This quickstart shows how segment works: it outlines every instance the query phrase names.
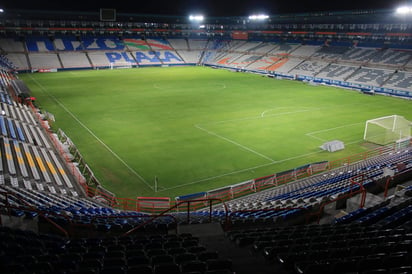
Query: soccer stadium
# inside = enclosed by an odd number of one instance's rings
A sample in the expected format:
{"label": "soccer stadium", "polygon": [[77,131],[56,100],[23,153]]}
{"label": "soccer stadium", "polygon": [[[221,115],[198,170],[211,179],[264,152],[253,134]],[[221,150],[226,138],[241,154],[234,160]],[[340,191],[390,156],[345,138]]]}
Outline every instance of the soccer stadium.
{"label": "soccer stadium", "polygon": [[298,273],[412,273],[412,6],[391,9],[336,11],[223,17],[150,15],[118,12],[114,9],[101,9],[96,12],[9,10],[0,15],[0,211],[0,272],[5,273],[139,273],[163,274]]}

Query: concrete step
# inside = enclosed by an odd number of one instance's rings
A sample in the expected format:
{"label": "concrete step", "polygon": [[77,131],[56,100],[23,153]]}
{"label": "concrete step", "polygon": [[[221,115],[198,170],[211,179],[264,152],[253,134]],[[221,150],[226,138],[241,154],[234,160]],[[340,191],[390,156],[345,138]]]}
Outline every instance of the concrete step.
{"label": "concrete step", "polygon": [[220,224],[218,223],[213,223],[209,224],[201,224],[181,226],[179,228],[179,233],[190,233],[194,236],[199,237],[200,245],[204,245],[208,251],[217,251],[219,255],[219,258],[232,260],[233,266],[233,273],[240,274],[255,274],[278,273],[280,274],[287,273],[276,264],[266,262],[262,254],[253,254],[251,246],[243,247],[239,247],[227,238]]}

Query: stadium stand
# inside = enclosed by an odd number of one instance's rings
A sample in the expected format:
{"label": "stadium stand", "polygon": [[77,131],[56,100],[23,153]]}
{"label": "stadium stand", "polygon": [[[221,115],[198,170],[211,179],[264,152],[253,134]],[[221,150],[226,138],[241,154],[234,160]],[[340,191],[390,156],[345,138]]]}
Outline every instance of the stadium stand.
{"label": "stadium stand", "polygon": [[62,67],[65,68],[84,68],[91,67],[91,66],[86,54],[84,53],[60,52],[62,53],[59,53],[59,57],[62,63]]}
{"label": "stadium stand", "polygon": [[409,69],[409,72],[412,67],[412,58],[405,66],[405,68]]}
{"label": "stadium stand", "polygon": [[406,89],[405,90],[411,87],[412,85],[412,73],[410,73],[402,71],[395,71],[391,76],[385,83],[385,86],[392,88],[402,89]]}
{"label": "stadium stand", "polygon": [[287,53],[289,54],[293,52],[300,46],[297,44],[279,43],[279,45],[275,50],[270,53],[275,54],[283,54]]}
{"label": "stadium stand", "polygon": [[53,44],[49,37],[45,36],[38,36],[32,35],[34,36],[27,37],[24,42],[26,47],[29,52],[54,52],[55,49]]}
{"label": "stadium stand", "polygon": [[361,63],[369,61],[373,56],[377,54],[377,50],[376,49],[366,48],[353,48],[349,50],[346,53],[341,56],[340,60],[344,61],[355,62],[359,62]]}
{"label": "stadium stand", "polygon": [[362,67],[353,74],[348,78],[347,79],[348,82],[367,84],[373,85],[378,87],[383,85],[385,82],[393,72],[388,70],[377,69],[365,68]]}
{"label": "stadium stand", "polygon": [[[363,154],[351,162],[345,161],[335,165],[328,162],[316,163],[221,189],[178,197],[177,201],[161,208],[161,214],[153,214],[138,210],[137,200],[131,210],[123,210],[120,199],[99,197],[97,190],[85,184],[83,178],[78,178],[60,145],[44,125],[38,109],[21,98],[31,92],[11,74],[16,68],[20,71],[35,71],[45,69],[108,68],[110,64],[122,66],[126,63],[137,66],[199,64],[264,73],[285,73],[296,79],[299,74],[311,79],[320,78],[408,92],[412,86],[412,56],[407,44],[397,44],[390,48],[383,41],[353,41],[353,32],[376,28],[376,32],[389,31],[410,33],[411,26],[384,25],[330,24],[302,24],[305,39],[297,39],[296,25],[279,24],[275,35],[282,34],[282,39],[276,36],[261,39],[235,40],[225,36],[212,36],[213,28],[203,37],[196,28],[195,36],[173,35],[169,38],[164,33],[167,25],[152,36],[128,35],[113,35],[113,31],[98,35],[86,31],[77,37],[71,33],[54,36],[25,33],[24,39],[4,37],[0,38],[0,47],[7,59],[2,59],[0,106],[4,113],[0,118],[0,256],[1,272],[13,273],[226,273],[412,273],[411,257],[412,201],[411,195],[412,153],[410,145],[404,148],[380,147],[368,157]],[[350,41],[329,39],[306,31],[326,31],[331,36],[335,30],[352,32]],[[104,28],[103,22],[82,22],[78,26]],[[189,201],[195,210],[181,210],[180,206]],[[145,25],[130,23],[131,28],[143,29]],[[69,20],[71,28],[77,28],[76,21]],[[260,31],[252,28],[251,37]],[[158,28],[153,22],[150,28]],[[235,28],[244,26],[235,23]]]}
{"label": "stadium stand", "polygon": [[160,52],[152,51],[144,52],[138,51],[133,54],[132,52],[133,57],[135,58],[137,63],[140,65],[161,65],[162,63],[160,56]]}
{"label": "stadium stand", "polygon": [[146,42],[147,44],[150,48],[150,50],[173,50],[173,49],[170,44],[168,40],[164,39],[146,39]]}
{"label": "stadium stand", "polygon": [[275,49],[278,45],[274,43],[264,43],[262,42],[260,43],[254,47],[249,49],[248,52],[255,54],[259,54],[263,55],[268,54]]}
{"label": "stadium stand", "polygon": [[[130,36],[123,38],[108,36],[93,36],[87,35],[79,37],[74,36],[50,38],[43,36],[32,36],[25,40],[25,48],[19,40],[7,38],[0,39],[5,48],[16,47],[8,53],[8,59],[20,70],[58,69],[65,68],[99,68],[132,66],[198,64],[202,64],[227,67],[235,69],[289,74],[293,77],[300,75],[348,82],[356,84],[367,84],[373,87],[405,90],[409,87],[408,80],[399,80],[400,86],[391,84],[404,74],[400,73],[396,75],[395,71],[402,71],[409,66],[412,57],[410,51],[397,49],[357,47],[347,43],[329,42],[323,45],[312,45],[271,42],[204,39],[191,39],[172,38],[168,39],[150,38],[145,39],[139,36]],[[391,81],[392,76],[397,76]]]}
{"label": "stadium stand", "polygon": [[354,74],[358,67],[353,67],[335,64],[330,64],[321,70],[317,75],[317,77],[325,78],[330,79],[335,79],[339,80],[344,81],[350,76]]}
{"label": "stadium stand", "polygon": [[186,39],[182,39],[170,38],[168,40],[172,48],[179,51],[184,50],[184,51],[188,51],[189,49],[189,45],[187,40]]}
{"label": "stadium stand", "polygon": [[57,55],[58,54],[48,53],[32,53],[28,55],[29,61],[31,65],[32,69],[55,69],[60,68],[62,67]]}
{"label": "stadium stand", "polygon": [[26,54],[22,53],[9,53],[7,56],[10,61],[11,62],[13,63],[16,68],[16,69],[26,71],[30,69],[29,61]]}
{"label": "stadium stand", "polygon": [[111,54],[112,53],[98,52],[91,52],[86,55],[90,58],[90,61],[93,67],[109,67],[110,63],[111,60],[107,58],[107,54]]}
{"label": "stadium stand", "polygon": [[25,51],[24,44],[16,38],[2,38],[4,39],[0,39],[0,48],[5,52],[11,53],[16,52],[23,52]]}
{"label": "stadium stand", "polygon": [[204,50],[207,46],[209,41],[206,39],[188,39],[188,48],[191,50]]}
{"label": "stadium stand", "polygon": [[[233,208],[237,211],[248,210],[261,210],[267,208],[273,208],[273,206],[280,208],[289,207],[301,208],[307,206],[311,207],[318,205],[322,202],[347,194],[350,190],[351,178],[359,174],[366,174],[367,178],[364,183],[365,188],[372,187],[374,181],[378,181],[382,176],[384,167],[396,168],[396,163],[404,161],[409,162],[411,155],[409,151],[404,153],[393,155],[379,156],[363,162],[357,163],[355,165],[338,169],[329,174],[325,173],[317,176],[312,176],[307,179],[300,180],[294,184],[288,184],[263,193],[258,193],[244,198],[236,199],[236,201],[226,203],[228,208]],[[272,217],[277,217],[279,212],[265,212],[270,215],[267,217],[269,222],[275,221]],[[221,212],[223,212],[223,208],[218,208]],[[245,219],[241,220],[244,224]],[[252,217],[252,223],[254,218]]]}
{"label": "stadium stand", "polygon": [[81,48],[85,50],[100,50],[104,51],[115,50],[120,50],[124,49],[124,43],[118,37],[108,36],[101,37],[97,36],[86,35],[81,37]]}
{"label": "stadium stand", "polygon": [[315,52],[313,56],[318,58],[325,59],[336,59],[345,54],[349,49],[348,47],[338,46],[324,46],[319,49],[319,50]]}
{"label": "stadium stand", "polygon": [[298,58],[307,58],[313,55],[314,53],[318,51],[319,47],[320,46],[310,45],[303,45],[294,50],[293,55],[294,56]]}
{"label": "stadium stand", "polygon": [[321,72],[323,68],[324,68],[329,64],[325,62],[311,61],[304,61],[297,66],[293,68],[294,69],[289,72],[295,74],[300,74],[310,76],[315,76],[320,72]]}
{"label": "stadium stand", "polygon": [[391,49],[382,49],[376,54],[371,58],[370,63],[377,64],[381,64],[389,66],[401,67],[405,65],[412,57],[412,52],[408,51],[403,51]]}
{"label": "stadium stand", "polygon": [[179,56],[180,56],[185,63],[190,64],[198,64],[200,59],[201,59],[201,53],[200,51],[178,50],[177,49],[178,55]]}
{"label": "stadium stand", "polygon": [[305,226],[297,226],[278,228],[262,228],[254,230],[242,230],[229,233],[228,237],[239,246],[250,246],[255,253],[263,255],[267,261],[281,265],[283,269],[288,269],[297,273],[346,273],[350,272],[373,273],[406,273],[410,271],[411,265],[409,256],[410,246],[409,234],[411,227],[411,204],[412,200],[408,191],[402,191],[396,197],[377,204],[372,207],[357,210],[347,215],[336,219],[334,224],[329,224]]}
{"label": "stadium stand", "polygon": [[74,51],[83,50],[83,48],[81,46],[81,42],[75,36],[71,36],[67,35],[68,36],[58,36],[56,37],[52,40],[54,48],[57,51]]}
{"label": "stadium stand", "polygon": [[283,57],[278,62],[274,64],[274,69],[271,70],[275,70],[277,72],[290,73],[293,69],[295,67],[304,61],[301,60],[303,59],[291,58],[287,57]]}

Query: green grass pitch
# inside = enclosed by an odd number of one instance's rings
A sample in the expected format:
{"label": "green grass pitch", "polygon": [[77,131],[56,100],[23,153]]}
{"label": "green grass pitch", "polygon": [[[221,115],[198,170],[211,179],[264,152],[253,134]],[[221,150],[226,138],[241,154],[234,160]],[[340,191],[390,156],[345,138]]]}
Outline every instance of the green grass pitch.
{"label": "green grass pitch", "polygon": [[[298,81],[277,80],[252,74],[238,73],[202,67],[175,67],[171,68],[155,68],[112,70],[72,71],[44,74],[26,74],[20,76],[30,88],[40,107],[54,114],[56,118],[54,128],[62,128],[76,145],[104,187],[121,197],[152,196],[172,197],[209,190],[286,170],[316,161],[337,159],[367,150],[362,139],[366,120],[394,114],[401,115],[412,121],[411,101],[383,96],[370,96],[351,91],[330,87],[308,85]],[[338,139],[345,143],[345,150],[332,153],[321,151],[319,147],[325,142]],[[154,191],[154,177],[158,176],[158,190]]]}

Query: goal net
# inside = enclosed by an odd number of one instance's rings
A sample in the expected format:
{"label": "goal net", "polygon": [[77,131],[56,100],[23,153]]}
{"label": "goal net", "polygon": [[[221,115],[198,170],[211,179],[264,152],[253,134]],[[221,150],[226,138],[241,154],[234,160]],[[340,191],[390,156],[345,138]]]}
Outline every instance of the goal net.
{"label": "goal net", "polygon": [[133,63],[131,62],[110,62],[109,64],[109,68],[112,69],[120,69],[131,68],[133,67]]}
{"label": "goal net", "polygon": [[402,116],[396,115],[387,116],[373,119],[366,121],[364,135],[364,140],[375,144],[384,145],[395,142],[398,140],[411,137],[411,127],[412,123],[406,119]]}

